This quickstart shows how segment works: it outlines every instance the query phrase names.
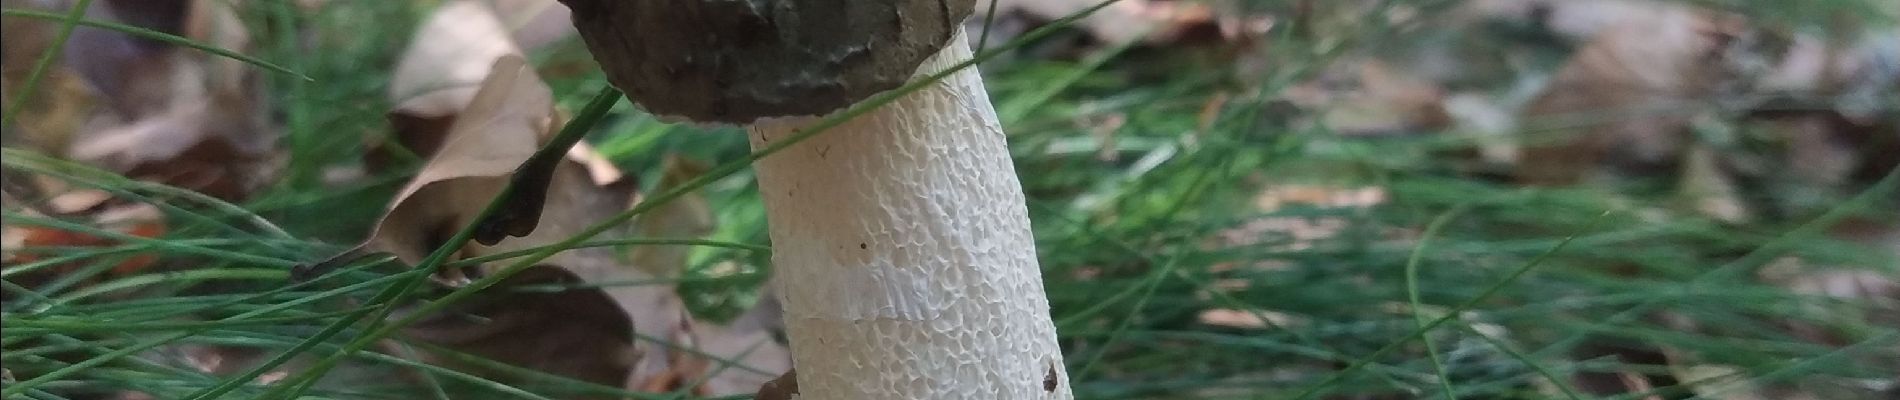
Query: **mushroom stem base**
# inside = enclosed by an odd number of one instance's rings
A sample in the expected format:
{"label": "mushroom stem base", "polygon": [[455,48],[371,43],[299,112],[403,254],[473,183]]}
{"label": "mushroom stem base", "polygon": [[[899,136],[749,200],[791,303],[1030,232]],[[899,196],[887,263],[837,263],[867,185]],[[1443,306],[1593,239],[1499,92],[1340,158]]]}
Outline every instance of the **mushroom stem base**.
{"label": "mushroom stem base", "polygon": [[[1067,399],[1072,397],[1042,284],[1022,190],[1013,167],[1003,133],[976,70],[964,69],[930,86],[759,161],[756,166],[774,247],[775,278],[786,309],[785,319],[803,399]],[[761,122],[748,129],[755,149],[790,135],[817,120],[797,118]],[[944,70],[972,56],[960,31],[947,47],[920,67],[919,76]]]}

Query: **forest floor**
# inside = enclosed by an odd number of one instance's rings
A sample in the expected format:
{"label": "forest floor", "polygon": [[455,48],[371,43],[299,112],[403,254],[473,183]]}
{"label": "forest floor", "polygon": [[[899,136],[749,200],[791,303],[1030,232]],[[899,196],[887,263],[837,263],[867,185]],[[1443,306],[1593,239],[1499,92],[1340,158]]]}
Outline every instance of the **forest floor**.
{"label": "forest floor", "polygon": [[[1892,399],[1900,395],[1900,118],[1900,5],[1878,0],[1783,2],[1507,1],[1122,1],[1070,22],[1094,1],[1003,0],[994,18],[974,17],[968,30],[989,60],[979,64],[1028,195],[1038,255],[1077,398],[1444,399]],[[6,0],[4,51],[6,150],[4,309],[0,316],[5,399],[420,398],[742,398],[790,364],[775,324],[767,224],[747,158],[752,149],[737,128],[663,123],[622,100],[597,117],[585,111],[608,85],[554,0],[356,1],[114,1]],[[475,133],[539,144],[559,130],[463,122],[517,116],[569,122],[590,134],[562,165],[541,231],[527,238],[426,257],[486,206],[508,174],[442,177],[429,166],[470,164],[443,142]],[[536,79],[494,108],[478,109],[496,58],[523,54]],[[607,232],[580,242],[566,241],[590,224]],[[67,21],[74,4],[90,4],[83,20]]]}

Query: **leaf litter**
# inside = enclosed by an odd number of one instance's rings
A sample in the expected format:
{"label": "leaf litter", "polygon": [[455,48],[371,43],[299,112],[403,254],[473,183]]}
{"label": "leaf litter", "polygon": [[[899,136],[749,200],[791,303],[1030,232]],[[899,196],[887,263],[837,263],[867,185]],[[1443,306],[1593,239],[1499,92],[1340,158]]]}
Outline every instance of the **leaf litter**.
{"label": "leaf litter", "polygon": [[[1791,148],[1785,158],[1740,159],[1713,137],[1740,129],[1719,121],[1750,105],[1690,104],[1690,100],[1763,90],[1844,92],[1865,98],[1900,85],[1889,43],[1849,44],[1797,39],[1763,79],[1741,47],[1759,44],[1762,36],[1751,21],[1696,8],[1636,1],[1474,1],[1460,17],[1506,19],[1538,26],[1580,46],[1548,83],[1530,79],[1506,96],[1446,84],[1427,67],[1368,56],[1325,72],[1350,88],[1325,80],[1294,86],[1288,98],[1338,133],[1372,135],[1477,126],[1496,132],[1531,131],[1536,137],[1481,138],[1516,181],[1582,187],[1629,175],[1678,174],[1686,211],[1737,225],[1774,211],[1740,198],[1736,188],[1784,166],[1820,187],[1837,187],[1892,170],[1894,130],[1878,107],[1839,105],[1837,115],[1775,113],[1770,122]],[[680,246],[636,246],[622,259],[610,248],[568,249],[469,302],[404,331],[405,338],[595,383],[653,392],[683,389],[706,395],[748,393],[790,366],[770,332],[777,327],[771,299],[726,326],[689,316],[670,282],[687,262]],[[476,215],[560,125],[561,116],[545,86],[520,57],[524,48],[537,48],[569,36],[564,8],[551,0],[444,1],[402,59],[388,93],[399,106],[388,115],[396,134],[371,145],[370,170],[401,169],[404,161],[378,154],[410,152],[428,161],[378,222],[363,251],[388,252],[412,264]],[[68,53],[67,60],[132,60],[161,66],[120,76],[108,63],[79,68],[57,65],[25,103],[26,112],[8,131],[7,144],[68,155],[127,174],[240,199],[269,178],[245,175],[271,171],[273,126],[235,110],[260,103],[247,82],[181,52],[91,33],[73,39],[116,51]],[[490,255],[549,244],[636,201],[632,179],[582,144],[552,169],[545,199],[520,235],[459,248],[457,259]],[[1236,26],[1192,2],[1130,1],[1081,22],[1085,33],[1110,43],[1172,44],[1208,23],[1228,34]],[[1876,304],[1872,311],[1893,311],[1896,292],[1891,272],[1791,257],[1762,270],[1760,280],[1817,296]],[[1668,372],[1613,376],[1617,393],[1639,392],[1668,382],[1710,381],[1688,389],[1711,397],[1762,398],[1773,388],[1747,387],[1723,394],[1740,368],[1712,363],[1667,347],[1656,350]],[[1382,188],[1278,186],[1261,194],[1256,208],[1269,213],[1288,203],[1317,208],[1374,208],[1390,201]],[[688,196],[648,214],[626,230],[636,237],[701,238],[715,225],[704,199]],[[7,190],[8,210],[32,206],[110,226],[114,199],[100,193],[51,186],[52,197]],[[1235,230],[1231,246],[1246,246],[1265,233],[1290,235],[1295,246],[1337,237],[1348,221],[1263,219]],[[1204,325],[1246,330],[1315,323],[1295,314],[1212,307],[1197,315]],[[1696,113],[1639,113],[1610,125],[1539,124],[1632,104],[1692,108]],[[1891,221],[1871,219],[1844,224],[1829,233],[1873,247],[1896,242]],[[131,22],[242,50],[246,39],[207,35],[202,22],[176,23],[146,17]],[[6,54],[37,54],[32,47],[52,23],[8,20]],[[1046,20],[1089,3],[1002,1],[999,10]],[[501,379],[510,376],[391,341],[383,350]],[[683,159],[668,159],[659,188],[696,175],[701,167]],[[1794,334],[1815,342],[1843,344],[1837,332],[1788,320]],[[445,289],[487,272],[488,265],[458,269],[435,279]],[[7,58],[5,99],[16,98],[23,57]],[[179,161],[222,151],[241,155],[206,167]],[[7,265],[14,265],[25,237],[9,224]],[[1244,290],[1248,282],[1234,279],[1211,290]],[[45,238],[37,241],[102,242],[90,237]],[[744,368],[729,366],[700,353],[742,361]],[[90,18],[114,19],[110,5]],[[325,2],[300,0],[299,7],[314,8]],[[139,149],[147,139],[167,144]],[[230,360],[204,369],[227,370]],[[1248,269],[1279,268],[1265,262]]]}
{"label": "leaf litter", "polygon": [[[619,261],[612,247],[567,249],[464,304],[404,331],[406,338],[605,385],[648,391],[686,390],[703,396],[748,393],[789,367],[789,352],[770,335],[771,323],[732,327],[697,320],[687,313],[671,282],[686,262],[686,253],[674,246],[635,246],[628,262]],[[393,139],[429,160],[396,197],[369,237],[353,253],[389,253],[405,264],[416,265],[455,230],[473,223],[483,207],[522,172],[518,168],[559,130],[560,121],[548,88],[531,69],[488,6],[469,1],[448,2],[430,17],[400,65],[390,92],[401,104],[391,114],[392,121],[436,120],[427,124],[397,124]],[[553,169],[529,230],[491,243],[471,243],[456,252],[457,260],[532,249],[558,242],[629,207],[635,198],[633,181],[585,145],[575,147]],[[697,238],[710,234],[712,221],[704,199],[689,195],[640,218],[631,230],[646,238]],[[457,287],[499,265],[447,269],[434,280],[445,287]],[[668,162],[660,190],[701,173],[705,167],[678,160]],[[479,73],[485,75],[476,88],[460,85]],[[492,65],[485,71],[468,65]],[[711,358],[734,360],[734,366]]]}
{"label": "leaf litter", "polygon": [[[275,143],[279,130],[268,114],[257,69],[235,60],[103,28],[77,27],[31,92],[22,93],[38,55],[51,48],[59,24],[54,21],[8,17],[5,29],[4,58],[0,82],[11,120],[4,137],[8,146],[55,154],[132,178],[183,188],[228,201],[243,201],[274,180],[281,155]],[[159,237],[169,229],[164,215],[154,206],[54,178],[7,167],[8,210],[24,209],[29,217],[68,218],[121,234],[149,238]],[[231,50],[247,51],[253,46],[230,3],[214,1],[141,2],[98,1],[84,12],[87,19],[148,29]],[[7,266],[33,262],[43,257],[22,253],[20,248],[53,246],[114,247],[126,242],[86,233],[43,226],[24,226],[8,221]],[[124,276],[150,268],[168,268],[151,254],[133,254],[113,267],[110,275]],[[72,3],[57,1],[6,1],[9,10],[64,12]]]}

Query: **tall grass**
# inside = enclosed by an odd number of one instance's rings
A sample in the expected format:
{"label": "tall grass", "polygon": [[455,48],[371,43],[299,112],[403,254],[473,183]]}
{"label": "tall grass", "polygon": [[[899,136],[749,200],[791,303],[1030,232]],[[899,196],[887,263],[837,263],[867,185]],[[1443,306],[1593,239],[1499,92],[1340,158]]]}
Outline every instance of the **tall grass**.
{"label": "tall grass", "polygon": [[[1076,60],[1017,60],[983,65],[1023,176],[1050,298],[1077,395],[1083,398],[1591,398],[1563,378],[1581,371],[1626,372],[1630,365],[1580,355],[1603,343],[1652,345],[1751,384],[1795,386],[1818,393],[1846,393],[1860,381],[1890,379],[1900,352],[1896,328],[1862,316],[1894,308],[1893,304],[1806,296],[1754,278],[1765,264],[1792,257],[1899,272],[1893,260],[1819,233],[1841,217],[1895,218],[1896,175],[1891,174],[1822,214],[1735,227],[1665,207],[1662,197],[1579,189],[1533,189],[1457,175],[1434,152],[1476,143],[1346,137],[1273,108],[1276,95],[1357,50],[1404,45],[1389,27],[1370,24],[1331,37],[1274,34],[1256,46],[1299,56],[1250,72],[1225,62],[1155,63],[1124,47]],[[416,269],[373,256],[304,282],[287,280],[291,268],[335,253],[363,232],[404,177],[401,172],[335,188],[319,180],[325,168],[355,163],[365,135],[385,135],[382,85],[424,4],[366,1],[304,14],[286,2],[262,2],[244,15],[254,37],[266,40],[254,63],[295,72],[270,76],[290,158],[283,182],[239,205],[11,148],[2,159],[6,167],[160,206],[175,228],[159,240],[130,236],[75,220],[6,211],[6,224],[71,230],[123,241],[113,247],[24,249],[50,258],[8,267],[0,359],[14,378],[0,392],[10,398],[78,398],[130,390],[165,398],[561,398],[577,394],[676,399],[685,395],[636,393],[502,364],[417,343],[403,343],[499,371],[482,377],[366,350],[416,316],[384,318],[396,305],[444,306],[506,276],[454,291],[435,290],[421,280],[431,269],[458,266],[438,257]],[[661,123],[615,100],[598,73],[549,77],[565,107],[603,112],[598,121],[580,117],[562,135],[582,135],[644,182],[659,182],[659,160],[676,153],[717,163],[711,172],[598,226],[624,221],[679,195],[704,196],[722,224],[696,250],[681,283],[682,294],[702,316],[728,315],[749,304],[764,275],[714,272],[724,262],[769,272],[760,201],[746,165],[777,148],[752,153],[737,135]],[[1264,212],[1254,204],[1264,189],[1292,184],[1381,188],[1385,201],[1373,207],[1288,206]],[[215,375],[196,370],[182,351],[212,345],[253,349],[270,363]],[[523,267],[564,248],[678,241],[580,237],[496,261]],[[157,254],[177,268],[114,276],[106,272],[133,254]],[[1258,227],[1264,221],[1338,221],[1338,229],[1317,237]],[[1206,310],[1231,310],[1261,318],[1260,327],[1213,326],[1198,319]],[[63,265],[73,269],[53,284],[28,288],[16,278]],[[1838,333],[1839,343],[1819,343],[1788,332],[1791,321]],[[1055,28],[1012,41],[1011,46],[1046,44],[1070,34]],[[1112,117],[1123,119],[1110,144],[1088,122]],[[1652,388],[1666,394],[1712,386],[1708,381]],[[1695,322],[1695,329],[1680,329],[1657,319],[1662,314]],[[853,109],[860,112],[895,97],[899,90]],[[1747,3],[1743,9],[1763,13],[1776,5]],[[281,376],[271,364],[296,367]]]}

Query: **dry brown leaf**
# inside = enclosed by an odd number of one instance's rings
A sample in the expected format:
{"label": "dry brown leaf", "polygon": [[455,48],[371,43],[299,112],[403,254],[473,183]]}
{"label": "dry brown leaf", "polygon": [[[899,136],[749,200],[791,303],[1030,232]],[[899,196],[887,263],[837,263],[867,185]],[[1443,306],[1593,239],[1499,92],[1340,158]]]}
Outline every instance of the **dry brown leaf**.
{"label": "dry brown leaf", "polygon": [[519,56],[506,56],[492,62],[492,73],[483,83],[465,109],[459,112],[441,147],[405,188],[400,191],[359,249],[393,254],[401,261],[412,265],[421,262],[426,255],[445,241],[454,230],[472,223],[486,204],[507,185],[515,169],[539,148],[540,140],[556,127],[551,94]]}
{"label": "dry brown leaf", "polygon": [[[388,96],[398,105],[388,116],[393,128],[395,142],[412,153],[426,159],[441,147],[455,121],[455,116],[464,111],[475,97],[479,84],[490,75],[493,63],[499,58],[522,53],[513,43],[502,23],[487,6],[472,0],[458,0],[443,4],[423,21],[410,45],[400,59],[391,78]],[[392,165],[383,138],[369,137],[366,165],[372,170],[386,170]]]}
{"label": "dry brown leaf", "polygon": [[629,185],[636,183],[623,173],[613,162],[597,152],[592,146],[583,141],[575,144],[568,152],[565,157],[568,161],[576,163],[584,168],[594,183],[599,186]]}
{"label": "dry brown leaf", "polygon": [[[699,238],[712,233],[715,227],[711,207],[705,197],[695,194],[688,194],[661,205],[645,214],[633,222],[633,234],[638,237],[653,238]],[[632,247],[628,252],[630,263],[654,276],[669,277],[678,275],[680,268],[686,265],[687,253],[692,249],[687,246],[668,246],[647,245]],[[664,192],[677,188],[681,184],[702,175],[710,168],[703,163],[672,154],[663,163],[662,178],[654,190]]]}
{"label": "dry brown leaf", "polygon": [[[1832,238],[1860,245],[1871,251],[1874,258],[1866,265],[1816,265],[1807,260],[1789,257],[1770,264],[1757,274],[1762,281],[1783,287],[1795,293],[1825,298],[1848,300],[1869,305],[1864,312],[1847,313],[1839,317],[1859,323],[1871,323],[1878,326],[1900,324],[1900,302],[1900,275],[1894,274],[1894,268],[1900,267],[1900,221],[1861,219],[1850,219],[1833,226],[1829,233]],[[1803,321],[1785,321],[1797,336],[1814,342],[1845,346],[1855,342],[1838,332]],[[1841,315],[1837,310],[1821,304],[1814,304],[1816,316]]]}
{"label": "dry brown leaf", "polygon": [[[166,225],[157,208],[148,204],[130,204],[103,209],[90,217],[92,224],[104,229],[136,237],[158,238],[166,232]],[[21,247],[109,247],[124,244],[119,240],[95,236],[85,233],[45,227],[31,227],[20,232]],[[111,268],[110,276],[129,276],[153,266],[158,261],[155,254],[130,254]],[[36,254],[21,254],[9,258],[9,262],[31,262],[40,259]],[[85,263],[72,263],[53,267],[52,272],[64,273],[73,271]]]}
{"label": "dry brown leaf", "polygon": [[[445,3],[426,19],[400,61],[391,80],[389,95],[398,105],[388,116],[393,128],[396,143],[416,155],[427,158],[440,148],[456,117],[475,96],[477,84],[487,77],[489,64],[503,56],[524,54],[523,48],[531,49],[572,35],[573,29],[567,22],[567,9],[553,0],[459,0]],[[585,163],[598,179],[614,182],[620,181],[619,173],[583,143],[570,150],[567,158]],[[384,170],[393,165],[382,138],[371,137],[365,162],[371,170]],[[500,15],[515,16],[505,22]]]}
{"label": "dry brown leaf", "polygon": [[[792,368],[789,349],[764,330],[748,330],[710,324],[688,324],[691,342],[698,351],[723,360],[716,360],[685,352],[675,353],[686,360],[680,364],[689,368],[690,373],[684,375],[685,382],[701,382],[694,392],[704,396],[727,396],[753,393],[765,384]],[[735,365],[726,365],[728,360]]]}
{"label": "dry brown leaf", "polygon": [[[744,393],[757,388],[752,370],[790,363],[788,353],[761,328],[737,329],[693,322],[670,283],[637,283],[677,275],[686,254],[683,246],[640,246],[634,250],[632,266],[616,261],[611,247],[566,249],[508,281],[508,288],[552,281],[599,286],[528,295],[499,286],[462,311],[489,317],[481,324],[447,314],[410,333],[415,338],[521,365],[611,385],[638,389],[704,381],[697,390],[703,393]],[[430,160],[401,192],[362,249],[394,253],[403,262],[416,263],[454,230],[467,225],[521,170],[517,168],[554,134],[559,119],[545,84],[527,67],[500,17],[480,1],[450,1],[428,19],[398,70],[391,92],[400,105],[391,115],[396,141]],[[539,198],[524,235],[502,238],[490,244],[470,243],[458,250],[461,258],[537,248],[564,240],[630,206],[634,185],[612,163],[581,143],[554,166],[543,193],[527,194]],[[640,236],[676,238],[702,237],[712,230],[710,208],[701,197],[687,196],[648,213],[635,224]],[[704,165],[669,159],[662,189],[703,174]],[[679,346],[743,361],[748,368],[724,368],[692,352],[676,350]],[[552,2],[495,0],[500,8],[545,5]],[[476,273],[491,273],[507,261],[476,267]],[[452,285],[467,279],[451,275],[440,279]]]}
{"label": "dry brown leaf", "polygon": [[[55,63],[43,75],[36,89],[25,98],[14,121],[17,125],[5,127],[5,145],[55,154],[63,152],[74,133],[86,122],[98,101],[98,95],[77,72]],[[8,17],[5,24],[0,24],[0,52],[7,55],[0,63],[0,102],[10,110],[39,58],[49,48],[58,28],[57,22]],[[59,5],[41,1],[7,0],[0,2],[4,8],[50,12],[63,12]]]}
{"label": "dry brown leaf", "polygon": [[[774,339],[769,330],[782,326],[777,322],[779,305],[768,289],[759,304],[726,326],[681,318],[680,325],[668,336],[700,353],[735,362],[740,366],[730,366],[693,352],[666,349],[671,364],[664,370],[641,369],[628,379],[638,387],[656,391],[669,391],[685,384],[699,382],[692,392],[699,395],[720,396],[750,393],[790,368],[789,349]],[[699,238],[711,233],[715,226],[710,206],[705,198],[690,193],[653,209],[634,222],[633,231],[637,237],[664,238]],[[664,278],[676,277],[687,262],[688,246],[635,246],[628,254],[631,263],[647,275]],[[702,175],[710,168],[702,163],[672,155],[663,164],[662,179],[654,190],[665,192]]]}
{"label": "dry brown leaf", "polygon": [[1851,179],[1858,168],[1883,151],[1900,151],[1900,137],[1893,138],[1893,145],[1886,149],[1870,141],[1844,140],[1853,130],[1844,129],[1830,117],[1816,115],[1800,115],[1789,118],[1775,119],[1765,122],[1785,139],[1785,154],[1783,164],[1801,184],[1816,190],[1827,190],[1835,188]]}
{"label": "dry brown leaf", "polygon": [[1283,184],[1270,187],[1254,198],[1254,203],[1260,211],[1268,212],[1277,211],[1292,205],[1304,205],[1318,207],[1351,208],[1373,207],[1385,203],[1390,195],[1385,189],[1378,187],[1351,187],[1319,185]]}
{"label": "dry brown leaf", "polygon": [[397,112],[428,117],[440,117],[460,112],[476,94],[477,85],[490,75],[490,65],[502,56],[523,54],[511,38],[508,30],[489,7],[476,0],[447,1],[423,21],[410,45],[400,59],[390,79],[389,96],[397,102]]}
{"label": "dry brown leaf", "polygon": [[[99,28],[76,28],[64,51],[62,64],[84,79],[71,83],[56,71],[51,88],[57,92],[92,92],[102,107],[83,112],[88,123],[74,126],[69,111],[85,107],[77,101],[54,101],[34,128],[35,135],[59,137],[45,142],[47,150],[136,178],[179,186],[229,200],[241,199],[274,178],[276,128],[270,124],[257,69],[235,60]],[[245,52],[252,45],[229,2],[197,0],[176,2],[103,1],[94,3],[86,18],[129,24],[175,34],[221,48]],[[53,96],[66,99],[82,95],[75,94]]]}
{"label": "dry brown leaf", "polygon": [[1401,117],[1398,129],[1420,130],[1425,129],[1442,129],[1451,123],[1450,117],[1444,108],[1445,90],[1436,83],[1399,71],[1382,62],[1372,61],[1360,67],[1359,78],[1366,96],[1381,108]]}
{"label": "dry brown leaf", "polygon": [[[598,290],[582,288],[561,290],[552,288],[582,284],[581,280],[557,267],[537,266],[512,276],[483,294],[446,312],[433,315],[402,330],[405,337],[521,367],[569,377],[605,386],[619,386],[639,355],[634,348],[633,322],[614,302]],[[506,374],[495,373],[422,352],[423,358],[431,363],[480,372],[491,378],[511,382]]]}
{"label": "dry brown leaf", "polygon": [[770,290],[761,294],[762,300],[740,317],[725,325],[696,321],[684,314],[670,336],[673,346],[665,347],[666,370],[637,371],[629,377],[629,387],[652,392],[673,392],[695,383],[688,392],[701,396],[729,396],[753,393],[792,369],[789,347],[775,339],[772,332],[783,327],[779,319],[783,312]]}
{"label": "dry brown leaf", "polygon": [[1198,317],[1198,321],[1203,324],[1222,327],[1248,329],[1262,329],[1272,327],[1286,327],[1295,322],[1294,317],[1279,312],[1255,310],[1219,309],[1212,309],[1201,312]]}
{"label": "dry brown leaf", "polygon": [[755,394],[755,400],[793,400],[799,398],[800,393],[798,388],[796,370],[788,370],[785,374],[768,382],[760,387]]}
{"label": "dry brown leaf", "polygon": [[1285,99],[1300,107],[1322,111],[1317,119],[1330,129],[1344,135],[1359,136],[1384,135],[1442,129],[1451,126],[1452,120],[1445,106],[1446,96],[1443,88],[1436,83],[1397,70],[1379,60],[1363,60],[1331,74],[1344,76],[1324,76],[1289,89]]}
{"label": "dry brown leaf", "polygon": [[1733,224],[1745,223],[1753,219],[1753,215],[1731,176],[1723,172],[1718,164],[1716,149],[1704,144],[1692,144],[1682,159],[1683,165],[1678,186],[1679,196],[1689,204],[1689,208],[1707,217],[1720,221]]}
{"label": "dry brown leaf", "polygon": [[478,83],[488,76],[487,66],[494,60],[507,55],[523,55],[526,49],[533,49],[575,34],[568,22],[566,7],[553,0],[452,0],[444,3],[423,21],[392,75],[388,95],[398,104],[396,113],[419,117],[440,117],[459,112],[473,96]]}
{"label": "dry brown leaf", "polygon": [[[155,205],[125,201],[101,190],[82,189],[69,191],[30,203],[23,200],[10,201],[9,207],[33,205],[20,211],[28,215],[65,219],[109,232],[144,238],[159,238],[169,230],[163,214]],[[33,225],[17,225],[9,223],[3,226],[5,238],[4,246],[0,246],[0,266],[44,260],[57,253],[46,253],[47,249],[59,248],[112,247],[124,245],[124,241],[75,230]],[[149,252],[135,252],[103,260],[114,264],[101,274],[85,277],[79,284],[89,285],[103,279],[138,274],[159,264],[157,255]],[[36,288],[46,283],[63,279],[93,263],[86,262],[67,262],[53,265],[47,268],[25,272],[8,279],[14,283],[30,288]],[[4,298],[13,299],[13,293],[5,293]]]}
{"label": "dry brown leaf", "polygon": [[[704,333],[686,329],[684,306],[669,284],[628,284],[676,274],[685,253],[663,252],[640,258],[654,267],[647,272],[617,262],[608,247],[565,250],[542,262],[546,268],[557,269],[576,282],[604,285],[600,288],[564,292],[595,292],[629,322],[628,343],[613,342],[596,328],[567,326],[593,324],[580,315],[558,320],[520,318],[478,326],[447,321],[417,337],[511,362],[550,368],[594,380],[613,374],[613,384],[634,387],[691,376],[708,379],[705,391],[746,384],[752,374],[695,369],[669,344],[651,342],[685,335],[708,335],[693,342],[720,346],[765,335],[762,331],[728,333],[708,324]],[[486,80],[465,110],[444,115],[455,122],[438,150],[417,149],[434,155],[418,175],[403,191],[363,248],[394,253],[405,262],[416,263],[450,231],[466,225],[506,184],[518,167],[552,134],[553,108],[545,87],[516,55],[504,55],[494,65],[495,74]],[[586,147],[577,147],[555,168],[533,229],[525,236],[503,239],[492,245],[470,244],[460,250],[462,256],[477,256],[534,248],[563,240],[629,206],[632,186],[623,183],[619,171]],[[642,232],[667,237],[697,237],[710,231],[710,215],[702,201],[690,199],[655,210]],[[555,311],[489,307],[479,312],[498,315],[544,315]],[[753,356],[790,362],[782,347],[769,347]],[[575,352],[590,346],[612,358],[582,357]],[[688,168],[668,176],[674,180],[690,179],[699,172]],[[526,309],[540,300],[508,300],[491,304],[518,304]],[[565,356],[547,356],[557,344]],[[524,295],[502,293],[495,296],[517,299]],[[544,302],[577,304],[581,299]],[[506,263],[481,267],[483,272]],[[746,358],[748,364],[764,362]]]}
{"label": "dry brown leaf", "polygon": [[1724,62],[1724,52],[1745,26],[1737,17],[1683,8],[1662,8],[1651,17],[1662,20],[1614,25],[1590,41],[1556,74],[1540,96],[1531,102],[1524,112],[1525,130],[1536,134],[1525,147],[1517,173],[1519,180],[1534,184],[1576,184],[1603,167],[1636,174],[1668,170],[1679,163],[1690,139],[1687,129],[1701,100],[1714,92],[1734,74]]}
{"label": "dry brown leaf", "polygon": [[[7,146],[28,149],[45,153],[58,153],[64,151],[77,131],[82,128],[95,110],[99,95],[83,83],[75,73],[55,64],[45,73],[34,93],[25,98],[14,126],[7,129]],[[0,96],[5,96],[1,104],[10,105],[17,95],[16,91],[25,80],[26,73],[15,70],[8,70],[0,75]]]}
{"label": "dry brown leaf", "polygon": [[[634,337],[663,337],[684,310],[667,285],[630,285],[626,282],[651,278],[613,262],[611,249],[585,248],[563,251],[484,294],[477,304],[464,307],[461,312],[483,315],[489,322],[479,323],[455,319],[457,314],[443,314],[424,326],[405,332],[414,338],[508,362],[618,387],[634,369],[667,370],[665,362],[651,344],[635,341]],[[443,243],[448,233],[474,222],[481,209],[504,189],[516,171],[553,133],[557,123],[549,90],[518,55],[504,54],[492,62],[492,71],[463,108],[443,114],[454,121],[438,149],[418,149],[433,155],[415,178],[398,195],[361,249],[394,254],[403,262],[414,264]],[[475,256],[534,248],[561,241],[626,207],[631,198],[630,187],[605,188],[578,162],[562,162],[553,173],[530,234],[500,240],[493,245],[467,244],[457,254]],[[522,285],[549,284],[616,284],[548,293],[523,293],[510,290]],[[452,273],[440,279],[453,286],[467,279]],[[504,261],[477,268],[483,274],[508,263]],[[399,130],[398,134],[434,134]]]}

